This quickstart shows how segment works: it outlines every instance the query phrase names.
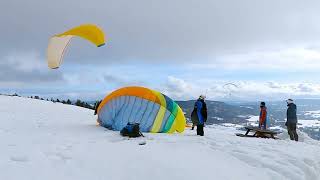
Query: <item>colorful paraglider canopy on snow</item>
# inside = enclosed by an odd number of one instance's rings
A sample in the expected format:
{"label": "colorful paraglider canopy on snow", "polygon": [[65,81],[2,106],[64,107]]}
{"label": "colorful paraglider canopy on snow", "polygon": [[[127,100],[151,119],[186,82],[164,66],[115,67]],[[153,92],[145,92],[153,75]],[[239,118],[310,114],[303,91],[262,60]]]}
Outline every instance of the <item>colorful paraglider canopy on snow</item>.
{"label": "colorful paraglider canopy on snow", "polygon": [[52,69],[60,68],[59,67],[62,62],[64,53],[69,44],[71,39],[76,36],[87,40],[99,47],[103,46],[105,43],[105,36],[103,31],[98,26],[90,24],[85,24],[71,29],[63,33],[55,35],[54,36],[50,38],[47,51],[47,57],[48,67]]}
{"label": "colorful paraglider canopy on snow", "polygon": [[142,132],[166,133],[183,132],[185,128],[186,120],[182,111],[178,104],[168,97],[159,92],[142,87],[124,87],[113,92],[103,99],[98,108],[98,123],[102,126],[114,130],[120,130],[127,125],[128,122],[133,123],[139,123]]}

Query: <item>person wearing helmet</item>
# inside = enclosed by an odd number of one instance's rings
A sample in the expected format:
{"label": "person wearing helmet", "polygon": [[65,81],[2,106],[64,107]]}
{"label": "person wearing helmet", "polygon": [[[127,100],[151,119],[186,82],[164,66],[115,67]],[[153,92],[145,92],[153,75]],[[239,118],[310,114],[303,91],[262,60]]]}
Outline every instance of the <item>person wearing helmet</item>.
{"label": "person wearing helmet", "polygon": [[204,131],[203,129],[205,121],[206,123],[207,117],[207,107],[205,101],[204,101],[206,97],[204,95],[200,95],[198,99],[195,103],[194,108],[191,114],[191,119],[193,123],[193,126],[197,125],[197,135],[204,136]]}
{"label": "person wearing helmet", "polygon": [[286,101],[287,103],[288,108],[287,111],[287,120],[285,124],[287,127],[288,133],[290,137],[291,141],[292,140],[298,141],[298,135],[296,131],[297,121],[297,116],[296,112],[297,110],[296,106],[291,98]]}
{"label": "person wearing helmet", "polygon": [[265,103],[266,102],[261,102],[260,105],[260,109],[259,124],[259,128],[262,129],[266,130],[267,128],[267,109]]}

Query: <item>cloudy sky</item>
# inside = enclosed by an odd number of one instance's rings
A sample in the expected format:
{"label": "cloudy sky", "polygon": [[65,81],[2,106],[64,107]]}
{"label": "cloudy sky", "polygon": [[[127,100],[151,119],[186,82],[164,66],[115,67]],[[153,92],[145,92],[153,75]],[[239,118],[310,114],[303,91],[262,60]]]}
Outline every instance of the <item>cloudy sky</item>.
{"label": "cloudy sky", "polygon": [[[89,1],[79,0],[57,0],[53,1],[39,0],[12,0],[1,2],[0,11],[0,93],[18,93],[24,95],[38,95],[46,97],[63,97],[89,99],[101,98],[111,91],[123,86],[140,85],[161,91],[175,99],[192,99],[201,94],[206,94],[209,100],[280,100],[288,98],[320,98],[320,78],[319,74],[320,64],[320,1],[316,0],[303,1],[299,0],[226,0],[222,1],[214,0],[135,0],[93,0]],[[46,62],[46,50],[49,37],[83,23],[91,23],[99,25],[107,34],[107,45],[97,48],[85,40],[74,38],[65,55],[63,65],[57,70],[48,70]],[[236,85],[226,85],[226,83],[232,83]]]}

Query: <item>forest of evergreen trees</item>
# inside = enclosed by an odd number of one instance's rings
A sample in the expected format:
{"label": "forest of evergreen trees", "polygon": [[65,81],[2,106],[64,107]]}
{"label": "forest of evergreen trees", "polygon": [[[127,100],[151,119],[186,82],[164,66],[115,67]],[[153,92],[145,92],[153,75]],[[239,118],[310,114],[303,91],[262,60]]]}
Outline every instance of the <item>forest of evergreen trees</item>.
{"label": "forest of evergreen trees", "polygon": [[[41,100],[50,101],[56,103],[61,103],[66,104],[73,105],[94,110],[95,108],[95,107],[99,101],[97,101],[93,104],[90,104],[86,102],[79,99],[75,100],[77,101],[71,101],[70,99],[64,100],[56,98],[58,99],[51,98],[49,99],[47,98],[45,99],[39,96],[28,96],[28,98],[36,99]],[[15,96],[22,97],[16,93],[12,94],[0,94],[1,95],[11,96]]]}

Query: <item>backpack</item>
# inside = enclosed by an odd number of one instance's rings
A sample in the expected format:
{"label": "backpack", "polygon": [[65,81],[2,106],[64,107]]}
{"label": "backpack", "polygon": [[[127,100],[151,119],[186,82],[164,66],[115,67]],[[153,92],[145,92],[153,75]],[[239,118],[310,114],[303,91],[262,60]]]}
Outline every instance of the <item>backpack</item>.
{"label": "backpack", "polygon": [[140,128],[138,123],[133,124],[129,123],[120,131],[120,133],[122,136],[135,137],[139,137],[144,135],[140,132]]}

